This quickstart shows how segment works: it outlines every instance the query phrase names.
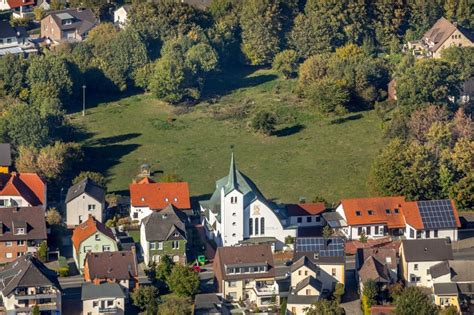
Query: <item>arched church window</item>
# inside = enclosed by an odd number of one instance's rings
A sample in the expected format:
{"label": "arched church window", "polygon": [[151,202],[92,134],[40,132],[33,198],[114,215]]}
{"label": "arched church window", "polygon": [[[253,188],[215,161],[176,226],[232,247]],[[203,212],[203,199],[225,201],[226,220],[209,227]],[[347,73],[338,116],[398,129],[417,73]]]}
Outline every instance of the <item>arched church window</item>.
{"label": "arched church window", "polygon": [[258,235],[259,233],[259,223],[258,218],[255,218],[255,235]]}
{"label": "arched church window", "polygon": [[265,234],[265,219],[263,216],[260,220],[260,234],[263,234],[261,235]]}
{"label": "arched church window", "polygon": [[253,218],[249,218],[249,234],[250,236],[253,235]]}

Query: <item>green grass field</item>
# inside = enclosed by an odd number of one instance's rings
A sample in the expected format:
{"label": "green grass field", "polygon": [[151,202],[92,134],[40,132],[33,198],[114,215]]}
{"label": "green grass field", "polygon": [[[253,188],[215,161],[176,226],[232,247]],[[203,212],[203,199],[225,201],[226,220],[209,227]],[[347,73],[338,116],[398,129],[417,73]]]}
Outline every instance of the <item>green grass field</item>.
{"label": "green grass field", "polygon": [[[85,144],[89,169],[102,172],[108,177],[108,192],[119,192],[125,194],[132,179],[138,172],[141,164],[149,163],[157,179],[161,172],[175,172],[189,182],[192,195],[199,197],[213,192],[215,181],[227,174],[230,160],[230,146],[233,144],[238,168],[252,178],[268,198],[283,202],[297,202],[300,197],[312,198],[317,195],[322,196],[330,201],[336,201],[341,198],[367,195],[367,176],[372,160],[383,144],[381,122],[374,112],[370,111],[348,115],[345,120],[337,123],[314,113],[310,106],[296,97],[293,91],[296,81],[279,79],[273,71],[259,70],[255,72],[235,73],[215,78],[211,81],[212,91],[204,91],[206,101],[199,104],[191,112],[180,115],[175,114],[172,107],[154,99],[151,95],[144,94],[125,97],[117,101],[103,102],[88,110],[84,118],[78,113],[71,114],[73,124],[82,129],[85,134],[81,141]],[[248,130],[246,120],[216,119],[214,112],[224,112],[228,108],[247,104],[251,113],[266,107],[279,115],[276,135],[269,137],[257,135]]]}

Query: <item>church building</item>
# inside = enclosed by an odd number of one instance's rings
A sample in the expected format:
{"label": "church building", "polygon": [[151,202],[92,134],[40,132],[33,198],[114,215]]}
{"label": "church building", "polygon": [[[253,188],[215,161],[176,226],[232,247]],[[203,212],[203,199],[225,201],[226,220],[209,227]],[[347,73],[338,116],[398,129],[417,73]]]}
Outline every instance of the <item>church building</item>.
{"label": "church building", "polygon": [[215,241],[218,246],[229,246],[249,244],[269,243],[273,245],[273,249],[282,249],[285,244],[285,240],[286,236],[297,237],[297,226],[286,226],[286,215],[280,210],[269,203],[253,182],[236,168],[233,152],[232,154],[229,175],[217,181],[215,191],[209,200],[201,201],[200,204],[201,210],[204,214],[203,224],[206,228],[207,236]]}

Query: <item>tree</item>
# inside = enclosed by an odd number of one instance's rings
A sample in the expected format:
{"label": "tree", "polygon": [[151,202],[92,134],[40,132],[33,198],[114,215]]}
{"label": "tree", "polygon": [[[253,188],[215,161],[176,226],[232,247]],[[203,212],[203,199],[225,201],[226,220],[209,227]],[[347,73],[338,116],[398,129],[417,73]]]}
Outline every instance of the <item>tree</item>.
{"label": "tree", "polygon": [[168,255],[164,255],[160,257],[160,263],[156,266],[155,271],[155,278],[165,283],[167,282],[167,280],[171,274],[173,269],[174,264],[170,257]]}
{"label": "tree", "polygon": [[37,251],[38,255],[38,257],[42,262],[46,262],[47,258],[48,250],[48,246],[46,240],[45,240],[40,243],[40,244]]}
{"label": "tree", "polygon": [[453,305],[449,305],[449,306],[443,308],[439,311],[438,315],[455,315],[459,314],[457,307]]}
{"label": "tree", "polygon": [[60,181],[70,177],[74,163],[76,163],[82,159],[82,152],[79,144],[73,143],[64,143],[57,141],[52,145],[48,145],[40,150],[36,161],[38,170],[43,177],[50,181]]}
{"label": "tree", "polygon": [[172,294],[165,297],[163,302],[159,304],[158,309],[158,314],[169,315],[191,315],[193,308],[193,304],[192,300],[188,297],[180,296]]}
{"label": "tree", "polygon": [[39,171],[37,167],[36,160],[38,153],[39,150],[33,147],[20,146],[18,149],[18,156],[15,161],[15,165],[16,169],[20,172],[29,173],[35,173]]}
{"label": "tree", "polygon": [[134,305],[138,307],[139,309],[144,310],[148,308],[152,302],[154,300],[156,304],[156,301],[158,297],[158,290],[156,287],[148,285],[143,285],[133,291],[131,295],[132,300]]}
{"label": "tree", "polygon": [[396,308],[394,313],[397,315],[410,315],[408,314],[429,315],[436,314],[437,310],[436,306],[432,303],[430,298],[424,293],[423,293],[419,287],[414,286],[406,288],[396,301]]}
{"label": "tree", "polygon": [[418,109],[413,112],[410,116],[408,123],[409,132],[411,137],[412,137],[421,143],[425,143],[427,140],[427,135],[432,125],[436,122],[446,122],[448,118],[448,113],[444,107],[432,105],[427,107]]}
{"label": "tree", "polygon": [[369,309],[374,304],[378,293],[377,291],[377,287],[375,281],[368,279],[363,285],[363,287],[362,294],[367,297],[369,304]]}
{"label": "tree", "polygon": [[377,41],[382,47],[388,48],[392,40],[399,40],[399,38],[405,29],[408,16],[407,7],[404,0],[375,0],[373,2],[374,24],[374,30]]}
{"label": "tree", "polygon": [[170,290],[175,294],[179,296],[187,296],[189,297],[194,295],[198,292],[200,283],[198,274],[187,266],[178,265],[178,264],[173,266],[171,273],[167,279],[167,284]]}
{"label": "tree", "polygon": [[326,78],[315,82],[307,88],[306,94],[318,111],[325,115],[332,113],[337,113],[335,114],[341,115],[347,112],[346,104],[349,100],[349,91],[341,84],[335,80],[330,78]]}
{"label": "tree", "polygon": [[441,55],[442,59],[453,65],[459,74],[462,81],[468,80],[474,76],[474,62],[471,60],[474,60],[474,47],[461,47],[453,46],[442,50]]}
{"label": "tree", "polygon": [[52,207],[54,208],[49,208],[47,212],[46,213],[46,222],[50,225],[58,225],[62,223],[62,218],[59,212],[56,208]]}
{"label": "tree", "polygon": [[75,177],[72,182],[73,185],[78,183],[84,179],[87,178],[91,179],[93,182],[100,186],[105,188],[107,183],[106,179],[101,173],[89,171],[81,171],[80,174]]}
{"label": "tree", "polygon": [[161,58],[156,62],[154,71],[150,83],[150,90],[154,93],[156,97],[165,101],[173,104],[181,102],[187,95],[187,91],[185,87],[186,76],[184,67],[181,63],[171,58]]}
{"label": "tree", "polygon": [[36,21],[40,21],[44,18],[46,14],[44,8],[40,6],[36,6],[33,10],[35,18]]}
{"label": "tree", "polygon": [[364,231],[363,230],[359,237],[359,241],[362,243],[367,243],[368,239]]}
{"label": "tree", "polygon": [[40,315],[41,313],[38,305],[36,304],[35,304],[32,309],[31,314],[34,315]]}
{"label": "tree", "polygon": [[397,99],[399,104],[412,107],[417,106],[426,106],[426,104],[446,105],[450,103],[449,97],[453,97],[457,98],[459,94],[460,82],[460,75],[450,64],[444,61],[432,59],[418,60],[413,67],[407,68],[405,72],[397,79]]}
{"label": "tree", "polygon": [[250,0],[243,0],[242,6],[242,10],[240,18],[240,24],[242,31],[242,51],[251,65],[263,65],[271,63],[273,59],[280,49],[280,39],[281,21],[279,1],[275,0],[262,0],[258,1]]}
{"label": "tree", "polygon": [[261,133],[267,136],[268,136],[272,135],[275,130],[276,118],[274,114],[266,111],[261,111],[257,113],[256,113],[252,119],[251,120],[250,125],[253,130],[258,133]]}
{"label": "tree", "polygon": [[297,73],[298,67],[298,59],[297,53],[293,50],[284,50],[276,55],[273,61],[272,68],[277,71],[282,73],[285,79],[292,77]]}
{"label": "tree", "polygon": [[337,301],[338,305],[341,301],[341,299],[344,294],[345,289],[344,284],[340,283],[336,283],[335,289],[333,293],[333,294],[335,301]]}
{"label": "tree", "polygon": [[325,227],[324,225],[323,232],[323,236],[324,238],[328,238],[330,237],[334,234],[334,230],[328,225],[326,225]]}
{"label": "tree", "polygon": [[319,55],[314,55],[305,60],[300,66],[298,72],[299,76],[298,81],[298,88],[303,92],[305,91],[306,87],[311,85],[313,83],[321,80],[326,77],[328,70],[328,60],[331,56],[328,54],[317,54]]}
{"label": "tree", "polygon": [[344,315],[345,313],[344,309],[338,305],[337,301],[331,301],[324,299],[322,299],[314,303],[309,307],[304,309],[306,315]]}
{"label": "tree", "polygon": [[19,95],[26,87],[26,74],[28,67],[28,63],[22,54],[17,55],[11,54],[7,54],[0,59],[0,86],[2,90],[11,95],[15,97]]}

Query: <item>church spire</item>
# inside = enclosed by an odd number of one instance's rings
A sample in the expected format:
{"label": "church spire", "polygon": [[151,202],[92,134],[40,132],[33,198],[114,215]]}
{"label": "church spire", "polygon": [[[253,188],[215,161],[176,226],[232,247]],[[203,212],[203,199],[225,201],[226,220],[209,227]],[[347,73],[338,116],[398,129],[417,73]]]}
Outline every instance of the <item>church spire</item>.
{"label": "church spire", "polygon": [[234,151],[232,150],[231,156],[231,160],[229,173],[227,187],[227,191],[229,191],[229,192],[237,188],[237,177],[235,164]]}

